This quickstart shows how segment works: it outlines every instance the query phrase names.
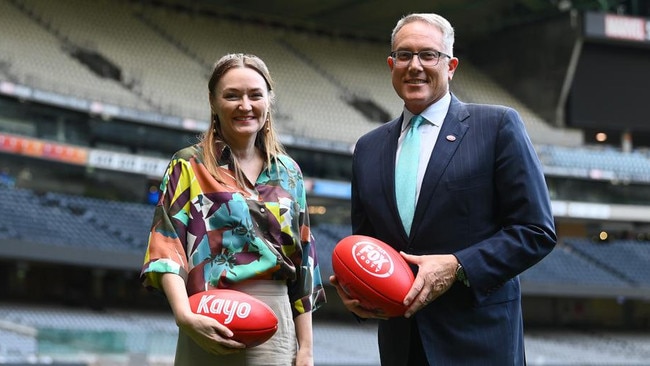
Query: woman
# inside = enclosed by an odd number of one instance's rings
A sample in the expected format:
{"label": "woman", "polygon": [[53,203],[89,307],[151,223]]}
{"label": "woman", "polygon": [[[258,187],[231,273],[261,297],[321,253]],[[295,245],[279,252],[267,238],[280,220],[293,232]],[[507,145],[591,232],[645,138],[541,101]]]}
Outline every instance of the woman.
{"label": "woman", "polygon": [[[273,84],[267,68],[262,60],[252,55],[228,54],[217,62],[208,84],[212,118],[209,130],[203,133],[198,144],[181,149],[172,158],[161,184],[161,195],[155,211],[142,273],[144,286],[163,290],[168,300],[180,329],[174,365],[313,365],[311,313],[326,301],[310,229],[302,174],[298,165],[284,153],[272,123]],[[256,347],[249,348],[231,339],[232,332],[214,319],[192,313],[187,298],[195,293],[216,288],[230,288],[248,293],[267,303],[279,318],[279,329],[270,340]]]}

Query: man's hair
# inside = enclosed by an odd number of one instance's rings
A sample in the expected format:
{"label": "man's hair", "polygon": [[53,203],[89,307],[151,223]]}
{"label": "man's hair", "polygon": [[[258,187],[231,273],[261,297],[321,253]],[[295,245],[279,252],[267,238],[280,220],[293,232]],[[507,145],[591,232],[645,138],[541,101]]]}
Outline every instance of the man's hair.
{"label": "man's hair", "polygon": [[435,13],[414,13],[402,17],[397,23],[392,32],[391,39],[391,49],[393,48],[396,34],[406,24],[418,21],[424,22],[440,29],[443,36],[443,45],[445,49],[440,51],[447,53],[451,56],[453,56],[453,50],[455,33],[453,27],[447,19]]}

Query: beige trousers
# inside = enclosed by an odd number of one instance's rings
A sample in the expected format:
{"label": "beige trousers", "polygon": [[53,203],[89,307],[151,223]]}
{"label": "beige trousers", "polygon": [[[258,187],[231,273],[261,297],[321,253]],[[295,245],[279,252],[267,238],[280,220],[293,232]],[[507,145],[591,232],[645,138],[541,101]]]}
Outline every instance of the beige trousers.
{"label": "beige trousers", "polygon": [[174,366],[290,366],[294,364],[297,347],[297,342],[291,307],[289,301],[286,283],[282,281],[262,280],[254,280],[236,285],[233,289],[247,293],[259,299],[271,307],[278,318],[278,329],[274,336],[266,342],[258,346],[246,349],[238,353],[227,355],[217,355],[206,352],[188,336],[179,330]]}

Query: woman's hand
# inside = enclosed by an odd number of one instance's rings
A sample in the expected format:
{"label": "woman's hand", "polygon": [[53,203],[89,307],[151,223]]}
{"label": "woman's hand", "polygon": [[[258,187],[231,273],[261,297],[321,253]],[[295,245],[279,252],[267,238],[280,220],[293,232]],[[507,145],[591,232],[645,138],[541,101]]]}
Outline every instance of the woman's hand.
{"label": "woman's hand", "polygon": [[296,359],[295,366],[314,366],[313,351],[309,348],[299,348],[296,355]]}
{"label": "woman's hand", "polygon": [[201,315],[196,314],[189,312],[177,317],[177,322],[179,329],[189,336],[202,348],[208,352],[216,354],[229,354],[238,352],[247,346],[230,338],[234,334],[225,326],[214,319]]}
{"label": "woman's hand", "polygon": [[246,347],[244,344],[231,339],[233,335],[232,331],[216,320],[206,316],[197,314],[191,310],[184,280],[178,275],[170,273],[164,273],[161,278],[161,283],[166,296],[174,315],[175,319],[180,331],[186,334],[201,347],[208,352],[218,354],[227,354],[238,352]]}

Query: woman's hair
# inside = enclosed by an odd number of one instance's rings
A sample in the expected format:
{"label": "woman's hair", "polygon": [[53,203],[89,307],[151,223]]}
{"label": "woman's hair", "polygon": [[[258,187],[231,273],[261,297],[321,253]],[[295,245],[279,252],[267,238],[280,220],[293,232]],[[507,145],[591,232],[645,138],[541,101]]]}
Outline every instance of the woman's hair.
{"label": "woman's hair", "polygon": [[443,37],[443,45],[446,49],[440,51],[447,53],[451,56],[453,56],[453,50],[455,34],[454,29],[447,19],[437,14],[431,13],[415,13],[404,16],[400,19],[393,30],[391,36],[391,49],[393,48],[396,34],[405,25],[417,21],[421,21],[436,27],[441,30]]}
{"label": "woman's hair", "polygon": [[[210,104],[215,96],[215,86],[228,71],[235,68],[249,68],[260,74],[266,82],[269,101],[269,110],[265,125],[256,135],[255,146],[265,155],[266,169],[270,168],[273,161],[280,154],[285,154],[284,149],[280,142],[273,123],[272,112],[274,101],[273,82],[267,67],[261,59],[254,55],[238,53],[224,55],[216,62],[208,84]],[[225,140],[216,110],[216,106],[212,106],[212,111],[210,128],[201,135],[199,143],[202,147],[204,164],[212,176],[219,181],[222,181],[219,173],[218,164],[223,148],[229,145],[229,141]],[[246,186],[244,177],[236,157],[232,155],[235,172],[235,177],[241,188]]]}

